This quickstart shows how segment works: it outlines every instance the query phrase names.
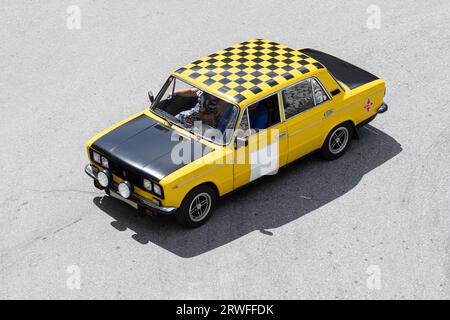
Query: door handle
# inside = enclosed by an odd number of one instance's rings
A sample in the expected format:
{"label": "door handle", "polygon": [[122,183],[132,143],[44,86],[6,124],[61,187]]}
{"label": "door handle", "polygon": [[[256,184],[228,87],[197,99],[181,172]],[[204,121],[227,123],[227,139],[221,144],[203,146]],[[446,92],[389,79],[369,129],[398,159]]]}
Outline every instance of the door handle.
{"label": "door handle", "polygon": [[279,134],[278,135],[279,138],[285,136],[286,134],[286,132],[283,132]]}
{"label": "door handle", "polygon": [[332,115],[334,113],[334,109],[330,109],[328,110],[324,113],[324,117],[328,117]]}

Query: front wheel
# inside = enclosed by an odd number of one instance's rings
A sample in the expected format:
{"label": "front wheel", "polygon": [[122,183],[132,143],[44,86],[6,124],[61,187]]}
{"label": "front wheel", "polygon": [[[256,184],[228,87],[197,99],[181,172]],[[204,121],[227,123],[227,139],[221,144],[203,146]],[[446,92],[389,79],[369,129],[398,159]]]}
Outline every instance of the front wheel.
{"label": "front wheel", "polygon": [[325,141],[322,147],[321,152],[322,157],[328,160],[333,160],[338,158],[344,154],[348,148],[350,144],[353,131],[352,126],[348,123],[342,123],[337,126],[330,132]]}
{"label": "front wheel", "polygon": [[182,204],[175,214],[177,221],[184,226],[193,228],[201,225],[206,222],[209,218],[214,208],[216,200],[216,196],[214,191],[210,186],[204,185],[196,188],[189,192]]}

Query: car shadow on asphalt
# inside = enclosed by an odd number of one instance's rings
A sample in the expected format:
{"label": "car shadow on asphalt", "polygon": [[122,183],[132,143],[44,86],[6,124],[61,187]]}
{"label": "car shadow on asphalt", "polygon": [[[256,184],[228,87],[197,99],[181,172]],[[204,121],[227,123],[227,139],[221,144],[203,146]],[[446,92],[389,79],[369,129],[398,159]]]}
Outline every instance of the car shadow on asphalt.
{"label": "car shadow on asphalt", "polygon": [[266,176],[226,196],[218,202],[215,212],[203,226],[195,229],[186,229],[178,225],[173,217],[151,217],[138,214],[136,210],[119,200],[108,196],[94,198],[92,202],[115,220],[110,224],[119,231],[132,230],[135,234],[131,237],[142,245],[153,243],[181,257],[188,258],[196,256],[222,246],[251,232],[257,230],[269,236],[273,234],[270,230],[284,225],[298,219],[347,193],[359,183],[364,175],[375,169],[394,157],[402,151],[401,145],[390,136],[370,125],[359,129],[360,140],[354,140],[346,154],[335,161],[324,161],[314,155],[298,160],[279,171],[277,175]]}

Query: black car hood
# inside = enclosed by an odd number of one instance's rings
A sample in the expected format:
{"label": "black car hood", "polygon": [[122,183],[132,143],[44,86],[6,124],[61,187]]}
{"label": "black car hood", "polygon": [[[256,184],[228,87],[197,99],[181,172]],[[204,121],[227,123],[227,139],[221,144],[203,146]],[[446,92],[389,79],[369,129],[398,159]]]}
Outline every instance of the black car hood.
{"label": "black car hood", "polygon": [[173,139],[172,134],[182,137],[172,129],[163,125],[144,114],[143,114],[114,129],[98,139],[92,144],[92,148],[107,157],[111,166],[119,166],[125,170],[130,170],[154,180],[159,181],[171,173],[191,162],[212,151],[212,149],[197,141],[184,137],[183,143],[187,143],[191,149],[190,156],[183,155],[183,163],[175,163],[172,159],[171,154],[174,147],[181,142],[179,139]]}

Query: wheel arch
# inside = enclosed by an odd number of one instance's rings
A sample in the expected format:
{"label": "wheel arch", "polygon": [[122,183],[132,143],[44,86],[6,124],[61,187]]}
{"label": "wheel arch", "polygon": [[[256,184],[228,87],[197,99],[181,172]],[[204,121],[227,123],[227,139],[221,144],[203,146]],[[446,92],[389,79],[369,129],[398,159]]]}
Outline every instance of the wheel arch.
{"label": "wheel arch", "polygon": [[218,188],[214,182],[208,181],[207,182],[203,182],[199,184],[194,187],[191,188],[186,194],[183,200],[187,197],[187,195],[193,191],[193,190],[202,186],[208,186],[212,188],[215,193],[216,199],[219,199],[220,197],[219,189]]}
{"label": "wheel arch", "polygon": [[321,145],[322,147],[327,138],[334,129],[340,125],[347,123],[352,127],[352,138],[356,136],[357,138],[357,132],[355,123],[352,119],[348,119],[343,121],[342,121],[330,128],[322,137]]}
{"label": "wheel arch", "polygon": [[347,120],[340,123],[341,124],[346,123],[350,124],[350,125],[352,128],[352,138],[354,134],[355,136],[356,130],[356,125],[354,121],[350,119]]}
{"label": "wheel arch", "polygon": [[[181,205],[175,213],[175,217],[179,223],[185,226],[190,228],[197,227],[201,225],[207,221],[211,215],[217,197],[211,196],[216,199],[211,199],[207,213],[201,212],[199,213],[203,216],[197,217],[198,221],[194,219],[190,212],[193,201],[195,199],[196,193],[192,191],[202,187],[207,187],[211,189],[213,193],[217,196],[218,194],[218,190],[216,186],[213,182],[206,181],[201,183],[190,189],[183,199]],[[208,194],[210,193],[208,190]]]}

